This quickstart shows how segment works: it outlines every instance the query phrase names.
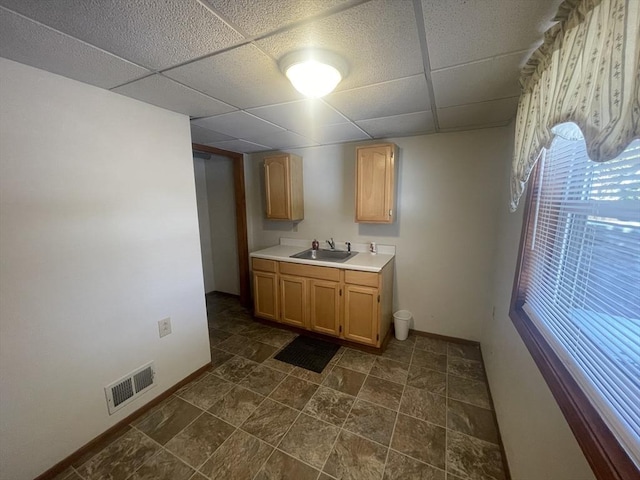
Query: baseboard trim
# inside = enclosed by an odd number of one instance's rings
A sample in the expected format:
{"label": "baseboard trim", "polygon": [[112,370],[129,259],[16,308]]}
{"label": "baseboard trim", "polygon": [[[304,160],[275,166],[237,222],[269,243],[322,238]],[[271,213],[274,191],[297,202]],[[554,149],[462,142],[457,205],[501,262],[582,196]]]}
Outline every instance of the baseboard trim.
{"label": "baseboard trim", "polygon": [[470,345],[475,345],[479,346],[481,342],[471,340],[431,333],[412,329],[410,329],[410,334],[412,333],[418,336],[428,337],[445,341],[453,343],[465,344]]}
{"label": "baseboard trim", "polygon": [[114,435],[127,425],[170,396],[182,387],[204,373],[212,366],[209,362],[183,379],[137,410],[105,431],[71,454],[35,478],[34,480],[50,480],[61,473],[66,469],[74,464],[82,457],[98,445]]}

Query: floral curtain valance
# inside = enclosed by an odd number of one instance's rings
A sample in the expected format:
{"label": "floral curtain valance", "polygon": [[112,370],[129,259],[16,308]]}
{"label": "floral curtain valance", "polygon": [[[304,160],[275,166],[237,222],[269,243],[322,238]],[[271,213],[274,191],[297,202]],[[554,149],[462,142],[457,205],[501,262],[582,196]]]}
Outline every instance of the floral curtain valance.
{"label": "floral curtain valance", "polygon": [[542,151],[550,146],[553,136],[552,127],[565,122],[573,122],[579,126],[585,138],[588,154],[593,161],[602,162],[617,157],[633,139],[640,136],[640,0],[567,0],[561,5],[555,20],[559,22],[546,33],[544,43],[531,57],[522,71],[521,82],[522,91],[518,107],[513,163],[511,177],[511,210],[515,211],[531,171]]}

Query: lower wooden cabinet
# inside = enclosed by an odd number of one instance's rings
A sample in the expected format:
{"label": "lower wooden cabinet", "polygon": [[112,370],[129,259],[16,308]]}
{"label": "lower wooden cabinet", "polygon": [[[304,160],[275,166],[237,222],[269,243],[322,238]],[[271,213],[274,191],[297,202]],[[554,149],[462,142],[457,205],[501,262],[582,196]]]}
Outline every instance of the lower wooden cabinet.
{"label": "lower wooden cabinet", "polygon": [[321,333],[334,336],[339,336],[342,330],[340,318],[342,289],[340,283],[312,279],[309,281],[310,285],[310,326],[311,330]]}
{"label": "lower wooden cabinet", "polygon": [[386,265],[381,272],[366,272],[319,266],[276,261],[253,258],[252,263],[254,283],[254,312],[257,317],[279,322],[320,333],[376,347],[380,346],[390,328],[392,313],[393,260]]}

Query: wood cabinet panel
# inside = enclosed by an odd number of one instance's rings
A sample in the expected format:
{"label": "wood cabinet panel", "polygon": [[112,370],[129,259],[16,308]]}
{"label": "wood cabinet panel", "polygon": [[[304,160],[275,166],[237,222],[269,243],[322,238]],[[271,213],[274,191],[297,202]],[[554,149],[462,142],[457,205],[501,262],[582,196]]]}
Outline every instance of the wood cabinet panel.
{"label": "wood cabinet panel", "polygon": [[281,154],[265,157],[264,162],[265,195],[266,218],[276,220],[290,220],[295,221],[304,219],[302,164],[302,158],[291,154]]}
{"label": "wood cabinet panel", "polygon": [[339,283],[316,280],[310,280],[310,325],[311,329],[317,332],[334,336],[338,336],[341,332],[340,311],[341,313],[341,287]]}
{"label": "wood cabinet panel", "polygon": [[316,266],[285,262],[280,262],[280,273],[282,274],[300,276],[333,281],[339,281],[340,277],[340,270],[336,268]]}
{"label": "wood cabinet panel", "polygon": [[356,222],[367,223],[392,223],[394,219],[395,187],[395,166],[396,146],[392,144],[382,144],[357,147],[356,152]]}
{"label": "wood cabinet panel", "polygon": [[257,258],[252,258],[252,270],[257,270],[269,272],[276,273],[277,262],[272,260],[263,259]]}
{"label": "wood cabinet panel", "polygon": [[308,324],[307,317],[307,280],[302,278],[285,276],[280,276],[280,302],[281,310],[280,321],[297,327],[306,328]]}
{"label": "wood cabinet panel", "polygon": [[379,274],[372,272],[366,272],[350,270],[345,270],[345,283],[368,286],[377,288],[379,285]]}
{"label": "wood cabinet panel", "polygon": [[273,273],[254,271],[253,275],[254,281],[254,303],[255,315],[264,318],[276,321],[278,320],[278,314],[277,275]]}
{"label": "wood cabinet panel", "polygon": [[378,289],[374,288],[349,285],[345,285],[344,337],[348,339],[367,344],[374,345],[378,344],[378,325],[379,321],[378,312]]}

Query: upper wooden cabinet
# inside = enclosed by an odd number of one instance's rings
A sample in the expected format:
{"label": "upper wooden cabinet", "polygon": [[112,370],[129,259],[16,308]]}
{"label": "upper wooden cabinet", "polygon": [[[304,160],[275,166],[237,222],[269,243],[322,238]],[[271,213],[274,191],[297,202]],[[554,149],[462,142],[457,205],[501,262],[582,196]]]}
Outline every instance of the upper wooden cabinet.
{"label": "upper wooden cabinet", "polygon": [[395,159],[397,155],[397,147],[393,144],[377,144],[357,147],[356,152],[356,222],[365,223],[393,223],[395,216]]}
{"label": "upper wooden cabinet", "polygon": [[303,184],[302,158],[292,154],[279,154],[264,158],[266,205],[266,215],[268,219],[298,221],[304,219]]}

